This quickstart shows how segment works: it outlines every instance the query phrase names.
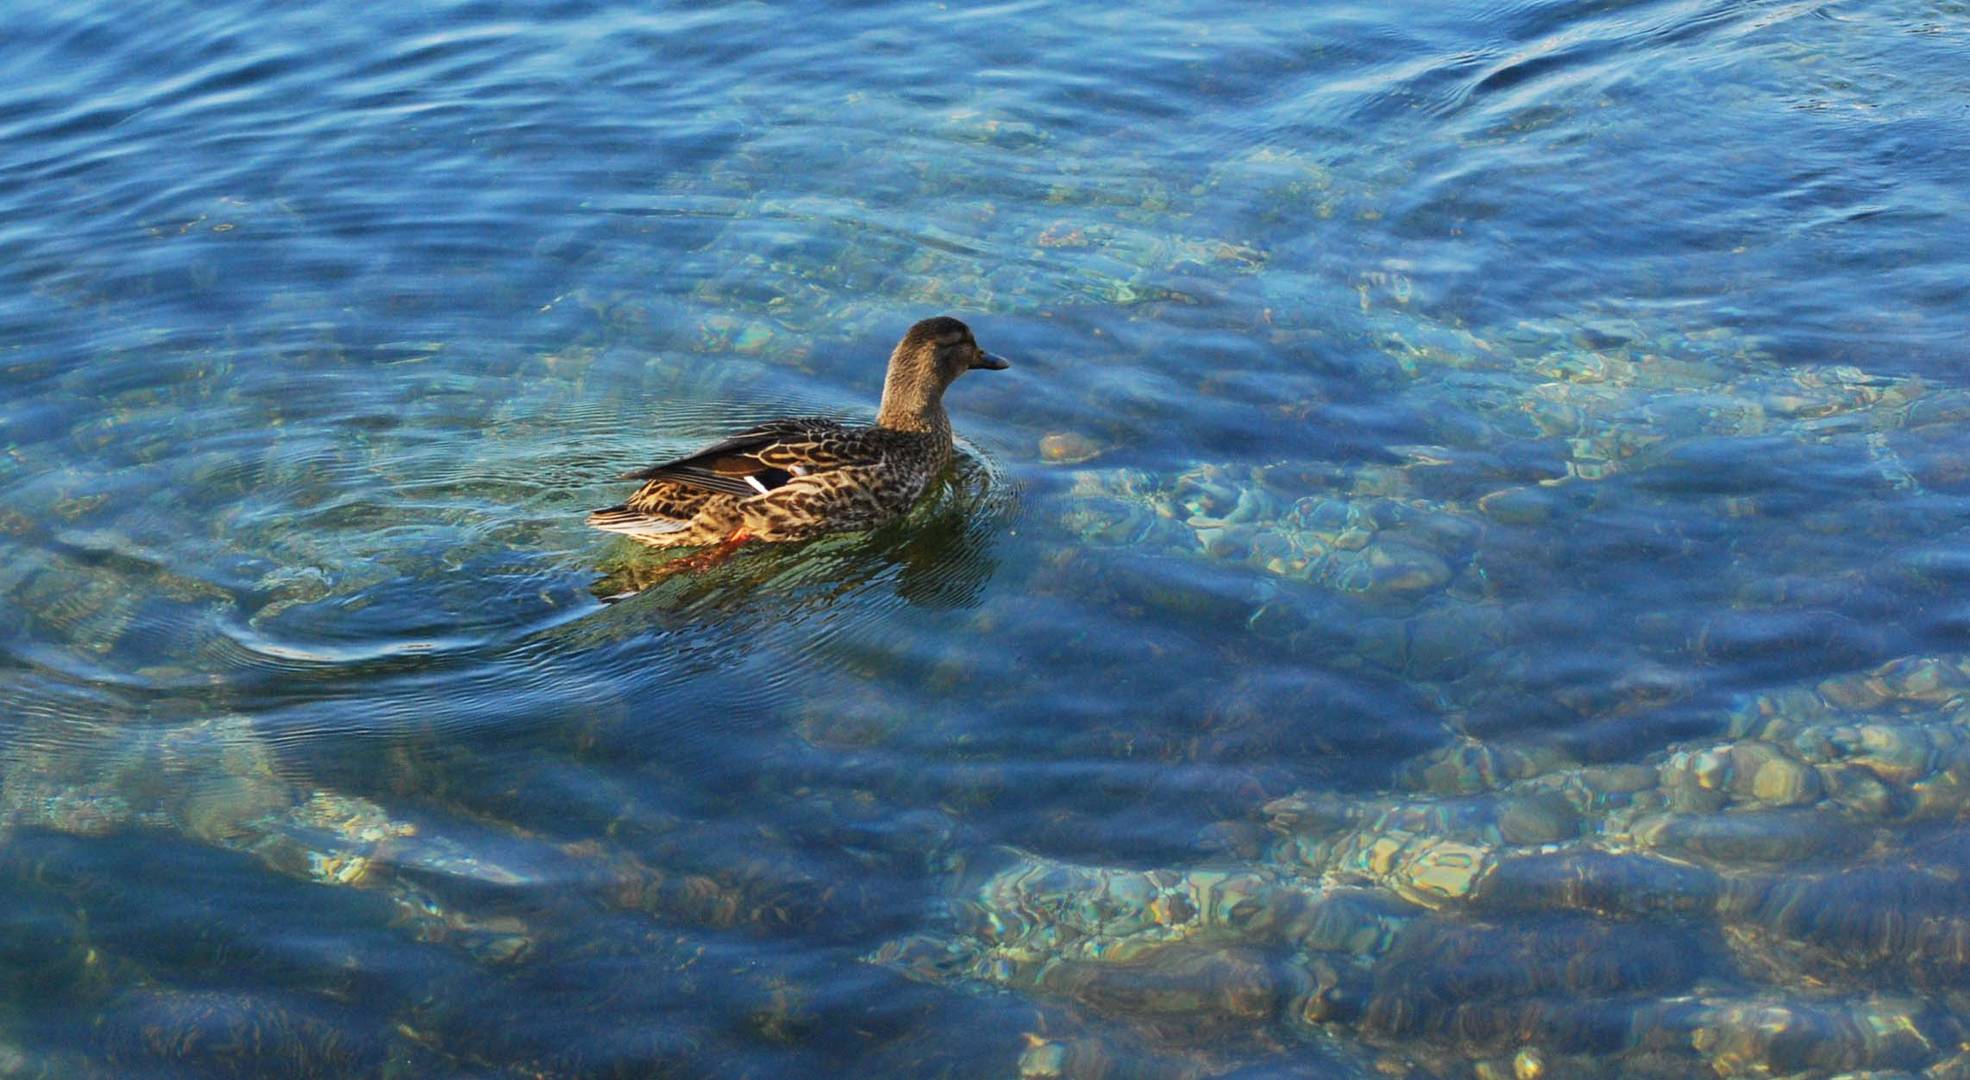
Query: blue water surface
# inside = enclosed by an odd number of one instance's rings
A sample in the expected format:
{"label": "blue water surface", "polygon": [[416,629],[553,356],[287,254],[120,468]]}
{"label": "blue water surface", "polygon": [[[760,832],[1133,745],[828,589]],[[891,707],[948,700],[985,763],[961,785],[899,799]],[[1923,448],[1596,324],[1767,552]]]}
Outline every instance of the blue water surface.
{"label": "blue water surface", "polygon": [[[1970,1039],[1970,376],[1970,8],[1957,0],[1220,5],[351,3],[12,1],[0,15],[0,1074],[26,1076],[1590,1076],[1957,1075]],[[617,475],[772,415],[872,416],[888,350],[913,320],[954,313],[1013,368],[965,376],[947,399],[965,451],[947,482],[898,526],[796,546],[757,547],[690,574],[582,519],[627,493]]]}

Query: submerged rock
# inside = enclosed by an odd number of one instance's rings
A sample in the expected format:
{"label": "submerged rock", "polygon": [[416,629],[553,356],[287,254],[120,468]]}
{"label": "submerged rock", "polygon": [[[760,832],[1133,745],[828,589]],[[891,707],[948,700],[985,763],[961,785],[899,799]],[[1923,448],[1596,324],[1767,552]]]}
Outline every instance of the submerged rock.
{"label": "submerged rock", "polygon": [[1050,464],[1063,465],[1079,464],[1093,459],[1101,454],[1102,448],[1099,443],[1084,435],[1074,432],[1062,432],[1045,435],[1039,442],[1040,459]]}
{"label": "submerged rock", "polygon": [[[1764,994],[1763,984],[1888,995],[1914,989],[1951,993],[1970,984],[1970,839],[1918,808],[1954,805],[1962,686],[1970,686],[1970,657],[1890,664],[1822,690],[1793,686],[1732,705],[1728,740],[1671,746],[1647,762],[1579,766],[1560,753],[1494,749],[1474,740],[1429,753],[1396,774],[1416,790],[1363,799],[1312,788],[1264,804],[1270,843],[1217,846],[1215,866],[1138,870],[1072,864],[1016,851],[996,851],[952,892],[946,932],[909,938],[872,958],[928,982],[984,984],[1066,1000],[1179,1043],[1170,1016],[1194,1010],[1202,1027],[1276,1039],[1330,1032],[1408,1053],[1448,1054],[1500,1075],[1637,1070],[1644,1074],[1741,1076],[1928,1067],[1959,1037],[1956,1017],[1939,1003],[1878,995],[1804,1002]],[[1880,821],[1936,820],[1925,858],[1884,852]],[[1880,806],[1855,800],[1856,776],[1878,787]]]}

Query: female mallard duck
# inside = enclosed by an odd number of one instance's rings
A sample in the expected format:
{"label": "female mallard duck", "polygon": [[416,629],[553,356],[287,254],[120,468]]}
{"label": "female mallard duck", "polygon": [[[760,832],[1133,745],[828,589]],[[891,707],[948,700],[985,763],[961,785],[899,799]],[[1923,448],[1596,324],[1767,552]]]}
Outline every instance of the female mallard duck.
{"label": "female mallard duck", "polygon": [[874,426],[852,426],[821,418],[782,419],[768,422],[683,458],[624,476],[648,481],[622,504],[590,513],[588,524],[659,548],[801,540],[828,532],[871,528],[901,516],[945,469],[953,449],[952,429],[941,400],[947,387],[968,369],[1006,369],[1007,361],[981,350],[963,321],[935,316],[912,325],[891,354],[878,415]]}

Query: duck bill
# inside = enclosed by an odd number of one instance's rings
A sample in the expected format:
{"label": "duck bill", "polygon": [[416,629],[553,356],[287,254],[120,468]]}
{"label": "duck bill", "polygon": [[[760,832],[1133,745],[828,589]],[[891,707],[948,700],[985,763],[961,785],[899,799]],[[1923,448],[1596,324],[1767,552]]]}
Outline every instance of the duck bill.
{"label": "duck bill", "polygon": [[970,365],[970,370],[1006,370],[1010,365],[1007,360],[999,356],[981,351],[977,360]]}

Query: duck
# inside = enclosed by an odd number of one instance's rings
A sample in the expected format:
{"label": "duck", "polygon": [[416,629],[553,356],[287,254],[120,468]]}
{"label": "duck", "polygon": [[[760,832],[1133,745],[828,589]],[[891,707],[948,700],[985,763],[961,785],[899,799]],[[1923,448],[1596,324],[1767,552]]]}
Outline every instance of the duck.
{"label": "duck", "polygon": [[942,400],[948,387],[969,370],[1006,370],[1010,362],[979,347],[969,326],[954,317],[938,315],[912,324],[890,354],[876,422],[858,426],[818,416],[770,420],[688,455],[619,477],[645,482],[622,503],[590,512],[587,524],[655,547],[732,549],[745,542],[799,542],[829,533],[870,529],[902,517],[945,471],[953,452],[953,430]]}

